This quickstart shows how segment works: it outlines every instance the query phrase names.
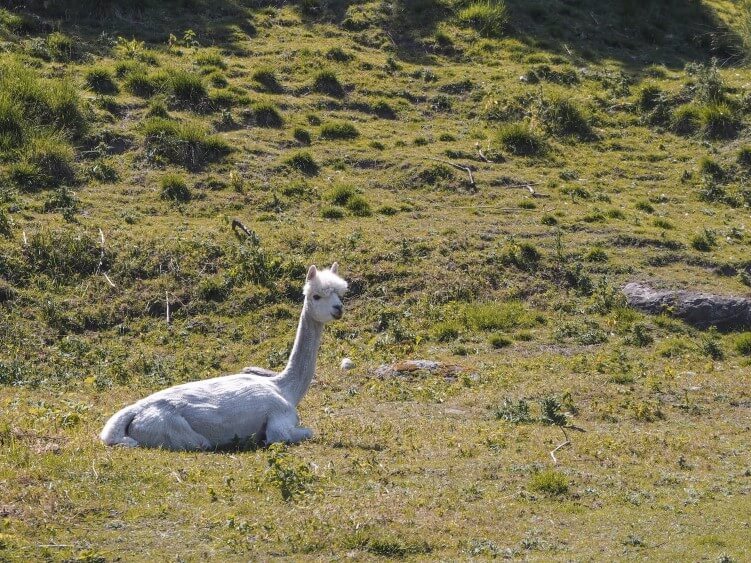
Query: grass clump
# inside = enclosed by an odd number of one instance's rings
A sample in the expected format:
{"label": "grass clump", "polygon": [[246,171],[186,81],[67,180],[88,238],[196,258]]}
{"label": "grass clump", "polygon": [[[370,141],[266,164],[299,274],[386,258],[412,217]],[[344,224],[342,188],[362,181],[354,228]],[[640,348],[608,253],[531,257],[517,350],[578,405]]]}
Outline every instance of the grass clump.
{"label": "grass clump", "polygon": [[501,334],[494,334],[489,339],[489,344],[495,349],[500,349],[505,348],[511,346],[513,342],[511,338]]}
{"label": "grass clump", "polygon": [[212,67],[224,70],[228,67],[219,49],[212,48],[203,50],[196,54],[195,60],[195,64],[200,67]]}
{"label": "grass clump", "polygon": [[538,156],[546,153],[546,145],[543,139],[537,134],[527,125],[519,123],[514,123],[503,126],[496,135],[496,140],[498,145],[512,154],[516,156]]}
{"label": "grass clump", "polygon": [[364,197],[359,195],[356,195],[348,199],[346,206],[349,211],[354,215],[358,217],[366,217],[372,215],[372,213],[370,205]]}
{"label": "grass clump", "polygon": [[264,89],[269,92],[276,93],[281,92],[282,88],[277,78],[274,70],[270,67],[260,67],[253,72],[252,79]]}
{"label": "grass clump", "polygon": [[746,145],[740,148],[737,153],[736,160],[738,164],[747,170],[751,170],[751,146]]}
{"label": "grass clump", "polygon": [[699,162],[699,171],[704,176],[708,176],[716,181],[722,180],[725,175],[721,165],[709,157],[704,156]]}
{"label": "grass clump", "polygon": [[75,41],[69,36],[59,32],[54,32],[47,36],[45,43],[46,49],[51,59],[58,62],[68,62],[77,58],[77,51]]}
{"label": "grass clump", "polygon": [[285,160],[285,163],[291,167],[305,174],[310,176],[318,174],[319,170],[319,166],[309,152],[305,151],[299,151],[294,153]]}
{"label": "grass clump", "polygon": [[740,121],[734,113],[731,107],[725,103],[714,103],[702,107],[699,112],[702,135],[710,139],[728,139],[736,136],[741,126]]}
{"label": "grass clump", "polygon": [[268,102],[260,102],[253,104],[251,108],[254,122],[258,127],[273,128],[278,128],[282,127],[284,123],[284,119],[275,105]]}
{"label": "grass clump", "polygon": [[343,86],[334,72],[330,70],[323,70],[315,75],[313,83],[313,90],[319,93],[339,98],[344,96],[345,92]]}
{"label": "grass clump", "polygon": [[714,249],[717,243],[715,234],[706,229],[702,232],[694,236],[691,241],[691,246],[696,250],[703,252],[708,252]]}
{"label": "grass clump", "polygon": [[174,100],[176,104],[182,107],[190,107],[195,108],[205,103],[208,97],[208,93],[201,77],[195,73],[179,70],[170,72],[165,79],[158,77],[156,78],[157,82],[164,82],[164,88]]}
{"label": "grass clump", "polygon": [[5,151],[19,147],[23,144],[27,134],[27,124],[25,123],[24,112],[22,106],[8,94],[4,92],[0,92],[0,151]]}
{"label": "grass clump", "polygon": [[560,97],[549,99],[541,102],[539,110],[540,120],[547,131],[554,135],[562,137],[576,137],[583,140],[588,139],[592,137],[592,131],[587,119],[584,115],[582,111],[575,103],[568,99]]}
{"label": "grass clump", "polygon": [[432,332],[433,337],[439,342],[449,342],[455,340],[459,337],[460,327],[457,322],[446,321],[437,324],[433,327]]}
{"label": "grass clump", "polygon": [[22,161],[11,167],[10,174],[11,179],[21,191],[35,191],[42,188],[58,186],[64,183],[71,183],[75,181],[74,158],[74,149],[58,135],[54,134],[41,134],[32,138],[23,151]]}
{"label": "grass clump", "polygon": [[746,332],[737,336],[734,343],[735,350],[740,354],[746,356],[751,356],[751,332]]}
{"label": "grass clump", "polygon": [[163,199],[176,202],[185,202],[191,200],[191,192],[184,178],[180,175],[171,173],[162,177],[160,181],[160,197]]}
{"label": "grass clump", "polygon": [[360,134],[355,125],[349,122],[339,121],[341,122],[333,122],[324,124],[321,128],[320,137],[327,140],[349,140],[357,138]]}
{"label": "grass clump", "polygon": [[529,480],[528,487],[530,491],[554,497],[562,496],[568,493],[569,489],[569,482],[565,475],[555,470],[546,470],[534,474]]}
{"label": "grass clump", "polygon": [[326,198],[334,204],[341,206],[346,206],[350,200],[356,196],[356,191],[353,186],[345,184],[338,184],[331,189],[326,195]]}
{"label": "grass clump", "polygon": [[458,12],[458,19],[461,24],[473,28],[481,35],[485,37],[501,37],[507,22],[508,16],[506,4],[503,0],[481,0],[471,2]]}
{"label": "grass clump", "polygon": [[517,301],[511,301],[506,303],[485,303],[469,304],[464,307],[462,320],[466,326],[475,330],[487,331],[492,330],[508,330],[516,328],[530,328],[539,323],[536,317],[526,310],[522,303]]}
{"label": "grass clump", "polygon": [[109,68],[101,66],[95,66],[86,71],[84,78],[89,89],[99,94],[116,94],[119,90],[112,72]]}
{"label": "grass clump", "polygon": [[321,209],[321,217],[328,219],[340,219],[344,217],[344,212],[341,208],[333,206],[327,206]]}
{"label": "grass clump", "polygon": [[179,122],[162,118],[150,118],[143,124],[142,128],[146,150],[151,158],[163,159],[168,162],[180,165],[193,170],[200,169],[208,163],[219,160],[231,151],[230,145],[216,135],[211,135],[200,125],[189,122]]}
{"label": "grass clump", "polygon": [[691,135],[697,132],[701,126],[702,116],[700,108],[693,104],[686,104],[678,107],[674,110],[671,122],[671,127],[674,132],[679,135]]}
{"label": "grass clump", "polygon": [[302,145],[310,145],[312,140],[311,137],[310,132],[302,128],[294,128],[293,135],[295,140]]}

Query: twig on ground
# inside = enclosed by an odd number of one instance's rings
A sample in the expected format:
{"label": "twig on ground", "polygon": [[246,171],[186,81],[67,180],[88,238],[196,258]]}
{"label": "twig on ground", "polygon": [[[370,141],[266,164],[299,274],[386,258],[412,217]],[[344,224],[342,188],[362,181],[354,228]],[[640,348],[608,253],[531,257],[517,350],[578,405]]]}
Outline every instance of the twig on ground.
{"label": "twig on ground", "polygon": [[[99,229],[101,247],[99,263],[98,263],[95,274],[100,273],[101,268],[103,264],[105,255],[105,239],[103,231],[100,227]],[[104,277],[111,287],[115,288],[115,285],[109,277],[106,272],[101,272]]]}
{"label": "twig on ground", "polygon": [[166,320],[167,324],[170,324],[170,309],[169,296],[167,291],[165,291],[166,303]]}
{"label": "twig on ground", "polygon": [[556,452],[564,447],[571,445],[570,441],[563,426],[559,426],[563,433],[565,438],[564,442],[560,444],[550,452],[550,455],[553,460],[554,465],[558,463],[555,453]]}
{"label": "twig on ground", "polygon": [[476,186],[472,172],[471,167],[455,163],[447,160],[430,157],[425,157],[429,160],[431,160],[446,164],[460,170],[467,172],[469,177],[469,182],[474,189]]}
{"label": "twig on ground", "polygon": [[252,242],[257,244],[259,242],[258,235],[252,230],[246,227],[242,222],[237,219],[233,219],[231,225],[233,230],[238,238],[242,237],[241,236],[238,229],[244,233]]}

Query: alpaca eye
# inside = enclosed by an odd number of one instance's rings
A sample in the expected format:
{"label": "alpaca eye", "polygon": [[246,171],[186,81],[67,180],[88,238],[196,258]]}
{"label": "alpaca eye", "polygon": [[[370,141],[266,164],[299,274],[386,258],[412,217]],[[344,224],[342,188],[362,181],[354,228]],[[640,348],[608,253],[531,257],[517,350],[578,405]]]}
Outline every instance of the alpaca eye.
{"label": "alpaca eye", "polygon": [[313,299],[316,300],[316,301],[321,299],[321,296],[319,295],[313,295]]}

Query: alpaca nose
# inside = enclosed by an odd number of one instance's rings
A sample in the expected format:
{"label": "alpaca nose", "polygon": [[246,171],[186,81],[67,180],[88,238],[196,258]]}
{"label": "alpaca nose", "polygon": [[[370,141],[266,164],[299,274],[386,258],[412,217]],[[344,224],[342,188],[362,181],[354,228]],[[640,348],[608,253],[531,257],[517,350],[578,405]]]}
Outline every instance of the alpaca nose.
{"label": "alpaca nose", "polygon": [[333,306],[334,312],[334,317],[338,319],[343,315],[343,305],[339,304]]}

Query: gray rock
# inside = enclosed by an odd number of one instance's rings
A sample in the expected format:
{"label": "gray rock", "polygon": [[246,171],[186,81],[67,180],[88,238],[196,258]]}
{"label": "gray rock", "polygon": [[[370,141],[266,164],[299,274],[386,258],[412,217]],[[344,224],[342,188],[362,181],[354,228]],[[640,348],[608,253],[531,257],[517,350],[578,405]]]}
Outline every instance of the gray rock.
{"label": "gray rock", "polygon": [[751,327],[751,299],[739,297],[718,295],[700,292],[655,290],[645,285],[637,283],[629,283],[621,289],[630,306],[644,312],[651,314],[660,314],[664,313],[680,319],[697,328],[706,329],[713,326],[720,330],[745,329]]}

